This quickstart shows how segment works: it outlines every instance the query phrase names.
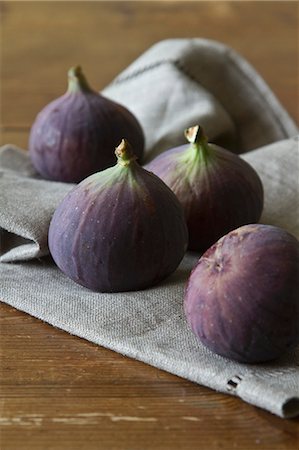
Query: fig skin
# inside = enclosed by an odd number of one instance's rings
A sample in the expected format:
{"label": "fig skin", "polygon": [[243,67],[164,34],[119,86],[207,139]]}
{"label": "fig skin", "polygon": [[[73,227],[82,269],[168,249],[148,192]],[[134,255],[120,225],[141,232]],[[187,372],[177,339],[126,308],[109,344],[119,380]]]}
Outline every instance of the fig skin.
{"label": "fig skin", "polygon": [[201,126],[194,126],[184,132],[191,145],[185,145],[166,151],[145,166],[145,168],[158,176],[173,190],[183,207],[185,213],[189,235],[189,250],[204,252],[221,237],[230,231],[240,226],[251,223],[255,223],[259,221],[263,208],[264,195],[261,181],[254,169],[237,155],[214,144],[209,144]]}
{"label": "fig skin", "polygon": [[295,347],[299,342],[299,244],[296,238],[284,230],[273,226],[255,224],[244,226],[230,232],[211,247],[200,259],[191,274],[185,291],[184,306],[185,314],[190,327],[203,344],[215,353],[243,363],[254,363],[265,362],[279,357],[286,351]]}
{"label": "fig skin", "polygon": [[142,160],[144,145],[144,137],[142,129],[134,115],[123,106],[106,98],[90,88],[79,66],[68,71],[69,85],[66,93],[50,103],[39,113],[32,126],[29,141],[29,153],[33,165],[43,178],[56,181],[78,183],[91,174],[111,166],[115,164],[114,150],[124,135],[131,142],[138,158]]}
{"label": "fig skin", "polygon": [[55,211],[49,228],[49,247],[51,255],[59,268],[74,281],[94,291],[101,292],[116,292],[145,289],[161,281],[176,269],[183,257],[187,247],[188,235],[183,210],[174,194],[161,180],[138,165],[127,142],[123,140],[116,150],[118,163],[113,167],[92,175],[84,180],[67,195]]}

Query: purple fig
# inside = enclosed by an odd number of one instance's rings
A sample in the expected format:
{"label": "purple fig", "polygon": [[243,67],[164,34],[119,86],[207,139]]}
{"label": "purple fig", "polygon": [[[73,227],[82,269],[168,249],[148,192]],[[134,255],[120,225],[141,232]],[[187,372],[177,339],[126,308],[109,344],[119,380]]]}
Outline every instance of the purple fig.
{"label": "purple fig", "polygon": [[209,144],[200,126],[194,126],[184,132],[190,143],[164,152],[144,167],[160,177],[174,192],[184,208],[189,234],[189,249],[202,252],[208,248],[222,236],[228,232],[242,225],[258,222],[263,208],[263,188],[260,178],[251,166],[235,154],[213,144]]}
{"label": "purple fig", "polygon": [[295,347],[299,342],[299,244],[297,239],[284,230],[273,226],[253,224],[241,227],[229,233],[207,250],[191,273],[185,293],[184,308],[187,319],[193,331],[203,344],[216,353],[241,362],[250,363],[264,362],[279,357],[286,351]]}
{"label": "purple fig", "polygon": [[38,115],[31,129],[29,144],[29,153],[33,164],[36,169],[44,178],[57,181],[77,183],[93,173],[107,168],[115,163],[114,149],[124,136],[130,141],[138,158],[142,158],[144,146],[144,136],[140,125],[135,117],[125,107],[106,98],[90,88],[82,72],[80,67],[70,68],[68,75],[69,82],[67,92],[46,106]]}
{"label": "purple fig", "polygon": [[49,230],[49,249],[54,260],[60,269],[74,281],[92,290],[102,292],[115,292],[144,289],[157,283],[173,272],[183,258],[187,245],[187,229],[182,208],[172,191],[157,177],[139,166],[128,142],[123,140],[116,151],[118,161],[115,166],[90,176],[77,185],[64,199],[55,211]]}

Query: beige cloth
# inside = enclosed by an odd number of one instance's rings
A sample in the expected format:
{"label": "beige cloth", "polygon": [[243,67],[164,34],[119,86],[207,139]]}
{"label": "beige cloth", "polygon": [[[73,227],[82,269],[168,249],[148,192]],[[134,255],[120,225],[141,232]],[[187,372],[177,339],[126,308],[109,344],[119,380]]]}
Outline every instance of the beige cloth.
{"label": "beige cloth", "polygon": [[[0,298],[9,304],[68,332],[214,389],[231,394],[283,417],[292,417],[299,414],[299,348],[274,362],[256,365],[239,364],[214,354],[200,344],[187,325],[182,308],[184,286],[189,274],[199,255],[188,253],[176,272],[161,284],[145,291],[116,294],[102,294],[94,293],[74,283],[61,273],[47,256],[47,235],[50,219],[58,203],[72,186],[61,183],[45,181],[36,176],[26,153],[10,145],[0,148]],[[156,45],[138,59],[105,90],[106,94],[129,107],[138,117],[145,128],[148,158],[166,148],[183,142],[182,131],[185,127],[198,123],[203,124],[214,141],[225,141],[229,147],[243,152],[256,147],[261,147],[242,156],[260,173],[265,189],[265,208],[261,222],[282,226],[299,238],[298,138],[294,137],[298,132],[297,128],[269,89],[251,67],[240,56],[221,44],[200,39],[164,41]]]}

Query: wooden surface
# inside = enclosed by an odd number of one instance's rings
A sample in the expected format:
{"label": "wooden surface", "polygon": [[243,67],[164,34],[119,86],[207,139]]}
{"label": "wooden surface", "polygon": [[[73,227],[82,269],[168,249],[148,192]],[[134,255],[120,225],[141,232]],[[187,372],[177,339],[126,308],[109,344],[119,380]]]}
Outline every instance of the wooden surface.
{"label": "wooden surface", "polygon": [[[69,335],[2,303],[0,308],[1,332],[1,371],[0,375],[1,397],[1,450],[111,450],[242,449],[294,450],[298,448],[298,420],[283,420],[232,397],[220,394]],[[292,116],[298,120],[298,62],[297,45],[298,25],[297,18],[298,2],[21,2],[0,2],[2,38],[1,97],[1,145],[10,142],[26,148],[29,128],[38,111],[48,102],[65,91],[67,68],[80,62],[95,89],[101,89],[118,73],[154,42],[169,37],[204,37],[219,40],[232,46],[249,60],[265,78]]]}

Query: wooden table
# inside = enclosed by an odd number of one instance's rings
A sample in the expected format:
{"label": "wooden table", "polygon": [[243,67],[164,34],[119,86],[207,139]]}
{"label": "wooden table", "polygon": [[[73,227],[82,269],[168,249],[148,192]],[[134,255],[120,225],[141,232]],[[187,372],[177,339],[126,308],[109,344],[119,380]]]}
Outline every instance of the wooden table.
{"label": "wooden table", "polygon": [[[111,450],[242,449],[296,450],[298,443],[298,420],[284,420],[232,397],[220,394],[69,335],[4,304],[0,307],[1,319],[1,372],[0,377],[2,410],[1,427],[1,450]],[[154,42],[171,37],[205,37],[222,41],[243,54],[260,72],[276,93],[291,115],[298,120],[298,74],[296,70],[298,25],[297,20],[298,2],[2,2],[0,6],[2,34],[2,68],[1,77],[2,99],[2,121],[1,144],[12,142],[26,149],[29,128],[38,111],[48,102],[64,92],[66,85],[66,70],[77,62],[83,66],[93,87],[101,89],[118,73]]]}

